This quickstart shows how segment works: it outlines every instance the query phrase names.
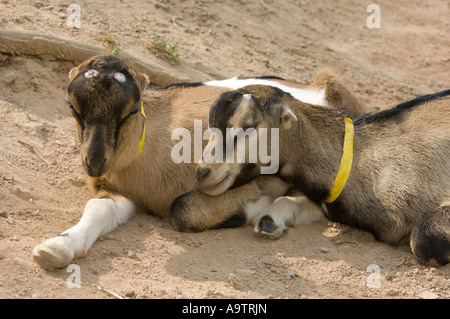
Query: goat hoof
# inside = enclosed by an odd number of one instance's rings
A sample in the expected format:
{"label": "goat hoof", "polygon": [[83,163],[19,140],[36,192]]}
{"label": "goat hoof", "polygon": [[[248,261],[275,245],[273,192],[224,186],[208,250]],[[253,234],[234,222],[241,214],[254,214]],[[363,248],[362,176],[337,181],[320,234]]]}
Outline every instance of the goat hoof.
{"label": "goat hoof", "polygon": [[279,239],[282,235],[284,231],[283,227],[276,225],[272,218],[270,216],[266,215],[267,216],[262,217],[259,222],[255,225],[254,230],[254,235],[258,237],[261,237],[274,240]]}
{"label": "goat hoof", "polygon": [[73,259],[73,254],[67,246],[65,242],[66,238],[59,236],[48,240],[41,244],[37,246],[33,249],[33,260],[45,270],[53,270],[57,268],[63,268],[69,265]]}

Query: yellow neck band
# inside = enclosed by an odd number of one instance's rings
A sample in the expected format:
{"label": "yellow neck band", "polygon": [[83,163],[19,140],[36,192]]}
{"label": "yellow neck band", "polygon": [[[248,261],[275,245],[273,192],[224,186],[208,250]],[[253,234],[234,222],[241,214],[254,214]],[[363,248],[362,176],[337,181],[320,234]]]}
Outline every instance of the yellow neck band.
{"label": "yellow neck band", "polygon": [[137,155],[139,155],[141,152],[143,148],[145,139],[145,120],[146,116],[144,111],[143,102],[141,98],[141,114],[144,118],[143,130],[141,138],[139,142],[139,150]]}
{"label": "yellow neck band", "polygon": [[354,127],[351,119],[347,118],[345,120],[345,135],[344,139],[343,152],[339,169],[332,188],[329,195],[324,202],[331,203],[335,201],[338,197],[342,191],[345,186],[349,176],[351,170],[353,157],[353,147],[354,131]]}

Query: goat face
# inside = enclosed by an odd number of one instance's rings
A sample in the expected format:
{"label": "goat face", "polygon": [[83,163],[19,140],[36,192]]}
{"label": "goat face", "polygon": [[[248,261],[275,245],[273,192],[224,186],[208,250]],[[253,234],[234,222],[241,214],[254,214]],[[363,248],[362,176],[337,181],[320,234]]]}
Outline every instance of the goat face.
{"label": "goat face", "polygon": [[147,77],[136,71],[114,56],[95,56],[70,71],[69,76],[71,82],[68,88],[67,103],[76,121],[77,132],[81,145],[81,158],[83,166],[87,174],[92,177],[99,177],[105,174],[114,162],[117,154],[122,152],[126,153],[131,148],[128,144],[133,145],[135,150],[134,155],[136,155],[143,128],[143,118],[140,114],[140,96],[146,85]]}
{"label": "goat face", "polygon": [[[260,86],[249,86],[240,90],[222,93],[211,108],[209,116],[210,138],[204,152],[203,161],[199,162],[196,171],[196,186],[200,191],[213,196],[220,194],[231,188],[235,188],[245,184],[262,174],[273,174],[278,171],[279,157],[278,132],[279,128],[288,129],[297,118],[287,106],[275,103],[267,97],[280,97],[284,95],[281,90],[272,87]],[[205,152],[212,150],[217,151],[217,149],[223,150],[221,161],[205,161]],[[270,167],[264,166],[270,161]],[[213,134],[214,130],[219,134]],[[226,138],[217,138],[219,136]]]}

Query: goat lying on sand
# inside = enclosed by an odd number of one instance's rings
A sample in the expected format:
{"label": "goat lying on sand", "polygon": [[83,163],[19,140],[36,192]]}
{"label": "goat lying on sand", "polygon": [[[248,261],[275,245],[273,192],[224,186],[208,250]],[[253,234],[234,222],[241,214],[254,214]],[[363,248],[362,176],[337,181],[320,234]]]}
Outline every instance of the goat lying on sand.
{"label": "goat lying on sand", "polygon": [[[223,93],[215,102],[210,111],[209,125],[225,132],[227,127],[242,127],[251,118],[259,136],[262,128],[279,128],[279,169],[276,175],[284,181],[295,186],[314,202],[321,205],[327,219],[370,231],[378,240],[393,244],[409,241],[413,253],[419,262],[432,265],[442,265],[450,262],[450,90],[418,98],[388,110],[358,118],[353,125],[342,110],[314,106],[294,99],[288,94],[276,88],[264,86],[249,86],[236,91]],[[236,179],[241,183],[250,181],[260,175],[261,163],[240,163],[209,164],[200,162],[197,172],[197,186],[208,193],[208,189],[202,189],[203,184],[214,184],[222,190],[232,187]],[[264,216],[261,225],[269,229],[274,226],[271,216]]]}
{"label": "goat lying on sand", "polygon": [[104,235],[128,220],[137,209],[148,211],[162,217],[169,215],[171,205],[176,197],[188,192],[172,210],[171,221],[175,229],[183,231],[201,231],[212,228],[235,227],[254,220],[257,216],[244,214],[245,204],[258,199],[262,195],[269,195],[273,198],[284,195],[286,188],[272,187],[283,183],[275,178],[261,178],[216,197],[211,197],[194,190],[195,162],[177,164],[172,161],[171,151],[176,143],[172,138],[172,132],[178,128],[186,128],[192,133],[195,119],[202,120],[205,128],[210,107],[215,99],[222,93],[251,83],[275,85],[308,102],[336,107],[347,107],[355,116],[362,113],[362,106],[333,73],[327,70],[318,73],[312,85],[308,87],[276,78],[238,79],[200,83],[184,83],[144,90],[149,79],[133,67],[114,56],[96,56],[84,62],[70,71],[67,103],[76,121],[77,134],[81,144],[81,161],[88,176],[88,185],[94,198],[88,201],[81,220],[73,227],[35,247],[33,251],[34,260],[45,269],[66,267],[75,257],[84,256],[99,236]]}

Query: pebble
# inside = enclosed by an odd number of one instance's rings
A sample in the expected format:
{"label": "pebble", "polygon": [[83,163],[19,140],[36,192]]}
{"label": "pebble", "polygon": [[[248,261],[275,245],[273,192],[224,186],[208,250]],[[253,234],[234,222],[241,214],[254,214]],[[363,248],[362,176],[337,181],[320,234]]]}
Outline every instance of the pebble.
{"label": "pebble", "polygon": [[386,274],[385,277],[385,279],[389,281],[392,281],[396,278],[391,274]]}
{"label": "pebble", "polygon": [[439,297],[439,295],[430,291],[424,291],[418,294],[418,296],[419,298],[424,299],[438,299]]}
{"label": "pebble", "polygon": [[321,247],[319,248],[321,252],[326,253],[327,253],[331,250],[327,247]]}
{"label": "pebble", "polygon": [[16,78],[17,77],[14,71],[8,70],[10,71],[5,71],[2,76],[2,80],[6,83],[9,84],[13,82]]}
{"label": "pebble", "polygon": [[239,279],[235,274],[231,273],[229,276],[229,281],[232,287],[238,290],[243,290],[243,285],[240,281]]}
{"label": "pebble", "polygon": [[128,251],[127,256],[129,258],[133,259],[137,258],[136,252],[132,251]]}
{"label": "pebble", "polygon": [[236,269],[236,273],[247,274],[255,274],[256,272],[255,270],[247,269]]}
{"label": "pebble", "polygon": [[299,276],[295,271],[291,270],[287,270],[286,273],[289,277],[293,278],[295,277],[299,277]]}
{"label": "pebble", "polygon": [[136,294],[134,290],[130,291],[125,293],[125,297],[129,299],[134,299],[136,298]]}
{"label": "pebble", "polygon": [[400,292],[396,290],[392,289],[388,289],[386,292],[387,295],[390,296],[395,296],[399,295]]}

